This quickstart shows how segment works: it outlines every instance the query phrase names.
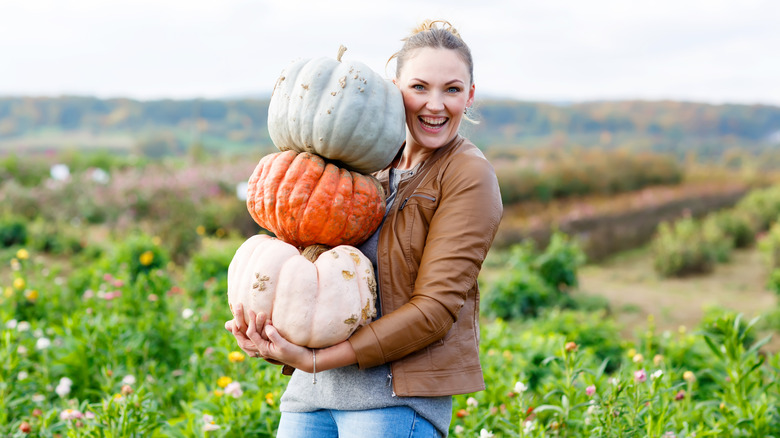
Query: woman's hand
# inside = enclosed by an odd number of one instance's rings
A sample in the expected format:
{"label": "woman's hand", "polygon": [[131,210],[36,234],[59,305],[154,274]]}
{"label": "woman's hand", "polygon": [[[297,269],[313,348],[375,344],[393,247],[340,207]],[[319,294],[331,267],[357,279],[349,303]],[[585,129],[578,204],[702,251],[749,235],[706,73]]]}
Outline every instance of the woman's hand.
{"label": "woman's hand", "polygon": [[244,320],[243,306],[238,303],[233,320],[225,322],[225,329],[231,332],[235,337],[240,348],[251,357],[261,357],[271,363],[278,364],[286,364],[308,372],[312,371],[312,352],[307,348],[292,344],[281,336],[264,313],[256,314],[250,310],[248,322]]}

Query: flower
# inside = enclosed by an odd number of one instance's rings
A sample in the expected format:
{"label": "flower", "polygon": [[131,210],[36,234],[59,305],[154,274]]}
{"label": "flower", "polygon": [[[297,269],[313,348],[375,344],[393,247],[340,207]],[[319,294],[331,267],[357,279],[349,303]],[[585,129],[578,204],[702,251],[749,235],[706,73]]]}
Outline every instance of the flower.
{"label": "flower", "polygon": [[79,411],[74,409],[66,409],[60,413],[60,419],[65,420],[71,420],[83,418],[84,414]]}
{"label": "flower", "polygon": [[186,309],[183,309],[181,314],[182,318],[187,319],[191,318],[194,314],[194,312],[193,310],[189,308],[184,308]]}
{"label": "flower", "polygon": [[514,392],[520,394],[521,394],[527,390],[528,389],[526,385],[523,382],[517,381],[514,387]]}
{"label": "flower", "polygon": [[632,359],[634,363],[640,363],[644,361],[644,358],[642,354],[635,354]]}
{"label": "flower", "polygon": [[18,290],[23,290],[26,286],[26,282],[23,278],[19,277],[18,277],[14,279],[13,283],[13,287]]}
{"label": "flower", "polygon": [[237,399],[241,397],[243,393],[241,386],[239,382],[230,382],[225,388],[225,393]]}
{"label": "flower", "polygon": [[494,436],[494,434],[486,429],[482,428],[480,432],[480,438],[493,438]]}
{"label": "flower", "polygon": [[653,359],[653,361],[654,365],[658,366],[662,363],[664,359],[663,355],[659,354],[656,354]]}
{"label": "flower", "polygon": [[44,350],[50,347],[51,346],[51,342],[48,338],[44,337],[42,337],[36,340],[36,349],[39,350]]}
{"label": "flower", "polygon": [[154,259],[154,253],[151,251],[146,251],[139,256],[139,261],[143,266],[147,266],[151,265]]}
{"label": "flower", "polygon": [[25,371],[20,371],[17,375],[17,380],[26,380],[29,376],[27,372]]}
{"label": "flower", "polygon": [[31,400],[35,403],[40,403],[42,402],[46,399],[44,395],[40,394],[34,394],[33,396],[32,394]]}
{"label": "flower", "polygon": [[456,412],[456,416],[459,418],[462,418],[468,415],[468,411],[464,409],[461,409]]}
{"label": "flower", "polygon": [[6,287],[3,292],[3,296],[6,298],[10,298],[13,294],[13,289],[10,287]]}
{"label": "flower", "polygon": [[523,428],[524,434],[528,434],[532,432],[532,431],[536,429],[536,425],[534,421],[528,420],[523,423],[524,429]]}
{"label": "flower", "polygon": [[589,397],[594,395],[596,391],[596,389],[595,385],[591,385],[586,388],[586,393]]}
{"label": "flower", "polygon": [[245,355],[242,353],[238,351],[231,351],[228,356],[229,361],[233,363],[242,362],[245,360]]}
{"label": "flower", "polygon": [[566,352],[572,352],[577,350],[578,349],[578,345],[574,342],[572,341],[570,341],[566,343],[564,347]]}
{"label": "flower", "polygon": [[274,399],[274,395],[272,392],[268,392],[265,396],[266,403],[272,406],[275,404]]}
{"label": "flower", "polygon": [[17,325],[17,327],[16,327],[19,332],[23,332],[27,331],[31,329],[31,325],[29,322],[25,321],[20,321]]}
{"label": "flower", "polygon": [[660,369],[657,370],[651,374],[651,378],[654,380],[659,378],[663,375],[663,371]]}
{"label": "flower", "polygon": [[18,323],[17,320],[13,319],[10,320],[9,320],[5,323],[5,327],[10,330],[12,330],[16,328]]}
{"label": "flower", "polygon": [[681,390],[677,392],[674,399],[677,401],[684,399],[686,394],[684,390]]}
{"label": "flower", "polygon": [[124,395],[129,395],[133,393],[133,388],[129,385],[126,384],[121,387],[121,394]]}
{"label": "flower", "polygon": [[68,395],[71,391],[71,386],[61,384],[60,382],[55,389],[55,391],[59,396],[63,398]]}
{"label": "flower", "polygon": [[21,432],[27,434],[31,432],[32,430],[32,428],[29,422],[23,421],[19,426],[20,433]]}
{"label": "flower", "polygon": [[214,417],[208,414],[204,414],[202,418],[204,423],[204,431],[214,431],[219,429],[220,427],[219,425],[215,424]]}
{"label": "flower", "polygon": [[136,383],[136,379],[134,375],[127,375],[123,377],[122,382],[125,385],[133,385]]}
{"label": "flower", "polygon": [[226,388],[233,380],[229,377],[227,376],[220,376],[217,381],[217,385],[222,388]]}
{"label": "flower", "polygon": [[647,378],[646,371],[643,369],[634,372],[634,378],[636,382],[645,382]]}
{"label": "flower", "polygon": [[632,358],[637,354],[636,349],[632,348],[627,351],[627,356]]}
{"label": "flower", "polygon": [[28,250],[22,248],[18,250],[16,254],[16,258],[20,260],[26,260],[29,258],[29,254]]}
{"label": "flower", "polygon": [[465,428],[461,425],[456,425],[454,431],[455,434],[460,434],[464,432],[465,430]]}
{"label": "flower", "polygon": [[478,407],[479,404],[477,400],[473,397],[468,397],[467,402],[467,406],[475,408]]}
{"label": "flower", "polygon": [[685,371],[683,374],[683,379],[688,382],[692,383],[692,382],[696,381],[696,377],[694,373],[690,371]]}

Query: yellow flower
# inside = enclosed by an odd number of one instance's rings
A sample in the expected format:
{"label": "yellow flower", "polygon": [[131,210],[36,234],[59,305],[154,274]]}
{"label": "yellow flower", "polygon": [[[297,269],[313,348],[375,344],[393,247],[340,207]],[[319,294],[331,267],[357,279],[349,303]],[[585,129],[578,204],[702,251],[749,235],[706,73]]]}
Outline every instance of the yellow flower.
{"label": "yellow flower", "polygon": [[678,330],[679,334],[684,335],[686,333],[687,329],[685,325],[680,325],[678,328]]}
{"label": "yellow flower", "polygon": [[5,298],[10,298],[13,294],[13,289],[10,287],[6,287],[3,294]]}
{"label": "yellow flower", "polygon": [[14,280],[13,285],[17,290],[23,290],[26,286],[26,282],[23,278],[19,277],[18,277]]}
{"label": "yellow flower", "polygon": [[635,354],[632,359],[634,363],[640,363],[644,361],[644,358],[642,354]]}
{"label": "yellow flower", "polygon": [[205,235],[206,230],[204,226],[203,225],[199,225],[196,229],[196,233],[201,236]]}
{"label": "yellow flower", "polygon": [[232,363],[243,362],[245,359],[245,355],[242,353],[238,351],[231,351],[228,356],[228,358]]}
{"label": "yellow flower", "polygon": [[634,348],[630,348],[627,353],[628,357],[634,358],[633,357],[637,354],[637,352]]}
{"label": "yellow flower", "polygon": [[152,251],[146,251],[140,255],[139,258],[139,262],[144,266],[150,266],[154,259],[154,255]]}
{"label": "yellow flower", "polygon": [[224,394],[222,390],[217,389],[213,391],[215,396],[220,397]]}
{"label": "yellow flower", "polygon": [[17,251],[16,256],[19,260],[27,260],[29,257],[29,253],[26,249],[22,248]]}
{"label": "yellow flower", "polygon": [[25,292],[25,297],[30,301],[36,301],[39,296],[39,294],[37,290],[29,290]]}
{"label": "yellow flower", "polygon": [[152,239],[152,243],[156,246],[157,246],[161,245],[162,241],[160,237],[158,236],[154,236]]}
{"label": "yellow flower", "polygon": [[222,228],[220,227],[215,231],[215,235],[220,238],[224,237],[226,235],[226,231]]}
{"label": "yellow flower", "polygon": [[274,397],[273,393],[270,392],[265,395],[266,403],[272,406],[275,404]]}
{"label": "yellow flower", "polygon": [[218,386],[224,389],[226,387],[232,382],[232,378],[231,378],[227,376],[221,376],[217,381]]}
{"label": "yellow flower", "polygon": [[511,352],[508,350],[504,350],[502,354],[504,358],[504,359],[508,360],[512,360],[513,356]]}
{"label": "yellow flower", "polygon": [[654,364],[657,366],[658,366],[662,363],[664,359],[663,355],[657,354],[656,354],[653,359]]}
{"label": "yellow flower", "polygon": [[689,371],[685,371],[683,374],[684,381],[685,380],[689,382],[694,382],[696,379],[695,375],[693,372]]}

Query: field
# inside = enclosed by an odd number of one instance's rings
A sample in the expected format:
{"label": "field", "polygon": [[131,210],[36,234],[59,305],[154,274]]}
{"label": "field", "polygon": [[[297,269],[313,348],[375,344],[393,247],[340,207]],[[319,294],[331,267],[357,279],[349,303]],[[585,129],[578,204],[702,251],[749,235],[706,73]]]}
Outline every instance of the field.
{"label": "field", "polygon": [[[19,171],[34,184],[13,183],[3,184],[0,261],[0,436],[81,437],[273,436],[279,416],[278,403],[287,381],[276,366],[246,357],[222,326],[230,316],[225,297],[227,267],[237,246],[257,229],[236,197],[236,175],[248,175],[252,161],[219,164],[194,162],[184,166],[117,167],[109,180],[94,177],[91,167],[60,182]],[[682,277],[662,276],[655,270],[656,249],[649,246],[584,265],[580,246],[562,233],[552,234],[547,245],[536,248],[511,243],[492,250],[479,279],[483,292],[480,353],[487,390],[454,397],[451,436],[494,437],[602,436],[607,437],[780,436],[780,359],[769,337],[779,328],[775,295],[768,287],[773,271],[765,261],[767,242],[780,246],[780,234],[767,229],[780,210],[775,192],[754,192],[734,207],[727,226],[739,225],[737,211],[763,217],[760,242],[738,249],[723,249],[724,233],[682,246],[682,250],[714,247],[730,260],[716,264],[710,272]],[[701,239],[700,224],[690,218],[671,242]],[[679,247],[660,247],[674,255]],[[688,261],[698,268],[695,251]]]}

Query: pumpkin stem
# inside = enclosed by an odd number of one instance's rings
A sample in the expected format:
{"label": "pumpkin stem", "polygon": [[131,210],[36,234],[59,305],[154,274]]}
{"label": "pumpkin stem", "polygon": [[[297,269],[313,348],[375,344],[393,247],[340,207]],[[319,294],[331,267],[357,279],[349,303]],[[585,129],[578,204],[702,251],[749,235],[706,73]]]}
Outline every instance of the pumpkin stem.
{"label": "pumpkin stem", "polygon": [[329,251],[331,247],[326,245],[320,244],[315,244],[307,247],[303,249],[301,253],[306,259],[313,263],[315,262],[322,253]]}
{"label": "pumpkin stem", "polygon": [[341,62],[341,59],[343,55],[347,49],[344,45],[340,45],[338,53],[336,58],[337,60],[337,61]]}

